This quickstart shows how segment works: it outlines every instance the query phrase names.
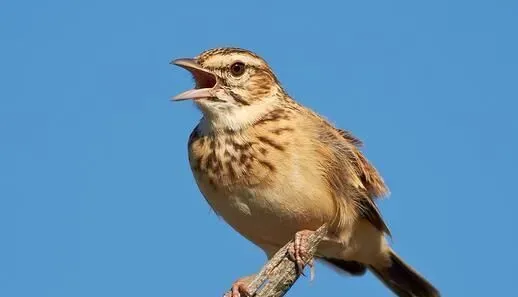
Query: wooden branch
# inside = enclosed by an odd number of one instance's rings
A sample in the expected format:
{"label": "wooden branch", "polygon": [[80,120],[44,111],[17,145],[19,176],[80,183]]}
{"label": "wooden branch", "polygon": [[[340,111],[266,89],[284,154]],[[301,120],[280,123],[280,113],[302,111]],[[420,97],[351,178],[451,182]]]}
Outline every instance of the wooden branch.
{"label": "wooden branch", "polygon": [[[263,266],[261,270],[249,284],[248,287],[248,291],[252,297],[283,297],[293,285],[300,275],[295,263],[288,257],[288,249],[294,245],[293,240],[289,242],[282,248]],[[320,242],[327,232],[327,225],[324,224],[312,234],[308,238],[306,249],[311,258],[307,260],[306,264],[312,259]],[[231,297],[231,292],[229,291],[223,297]]]}

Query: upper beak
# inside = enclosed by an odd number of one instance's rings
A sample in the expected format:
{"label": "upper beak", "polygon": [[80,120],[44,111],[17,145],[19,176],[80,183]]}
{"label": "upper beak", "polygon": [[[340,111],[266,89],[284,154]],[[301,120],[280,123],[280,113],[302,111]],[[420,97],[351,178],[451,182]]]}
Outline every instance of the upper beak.
{"label": "upper beak", "polygon": [[215,87],[217,83],[216,76],[210,71],[205,69],[198,64],[195,59],[183,58],[174,60],[170,63],[181,67],[191,72],[196,82],[195,88],[188,90],[177,95],[171,99],[175,101],[191,99],[197,99],[215,97],[213,93]]}

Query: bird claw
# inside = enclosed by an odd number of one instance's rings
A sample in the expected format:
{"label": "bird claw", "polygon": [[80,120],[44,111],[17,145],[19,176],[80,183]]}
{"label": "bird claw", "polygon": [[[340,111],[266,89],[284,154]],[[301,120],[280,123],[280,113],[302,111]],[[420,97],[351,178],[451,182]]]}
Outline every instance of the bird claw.
{"label": "bird claw", "polygon": [[297,269],[299,273],[305,276],[303,271],[306,264],[311,267],[311,280],[313,277],[313,259],[307,260],[310,256],[307,250],[307,241],[309,236],[315,232],[308,230],[303,230],[296,233],[295,236],[294,243],[290,246],[288,250],[288,254],[291,260],[295,262]]}
{"label": "bird claw", "polygon": [[248,290],[248,285],[251,280],[251,277],[244,277],[239,279],[233,283],[230,292],[230,294],[227,294],[223,297],[251,297],[252,295]]}

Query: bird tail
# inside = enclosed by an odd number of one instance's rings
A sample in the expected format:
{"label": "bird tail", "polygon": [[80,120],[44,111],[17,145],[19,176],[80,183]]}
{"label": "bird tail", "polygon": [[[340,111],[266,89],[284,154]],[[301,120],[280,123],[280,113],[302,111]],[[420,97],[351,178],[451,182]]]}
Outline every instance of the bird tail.
{"label": "bird tail", "polygon": [[369,266],[370,270],[388,287],[399,297],[440,297],[439,291],[422,276],[400,258],[394,251],[390,250],[389,253],[389,263],[382,266],[384,267]]}
{"label": "bird tail", "polygon": [[334,269],[339,272],[343,272],[349,274],[347,275],[356,276],[361,276],[365,274],[367,270],[367,266],[363,264],[355,261],[350,261],[333,258],[323,258],[324,262],[324,263],[329,265]]}

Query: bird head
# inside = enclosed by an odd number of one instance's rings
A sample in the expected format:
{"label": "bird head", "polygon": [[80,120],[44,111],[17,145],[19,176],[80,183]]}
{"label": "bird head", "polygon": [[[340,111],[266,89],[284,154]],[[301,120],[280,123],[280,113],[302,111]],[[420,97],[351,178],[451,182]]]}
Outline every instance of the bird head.
{"label": "bird head", "polygon": [[193,58],[174,59],[171,63],[184,68],[192,73],[195,83],[195,87],[179,94],[173,98],[174,101],[187,100],[193,100],[203,113],[205,120],[215,128],[235,130],[251,124],[263,115],[274,108],[286,97],[285,93],[269,65],[259,56],[247,50],[235,48],[218,48],[208,50]]}

